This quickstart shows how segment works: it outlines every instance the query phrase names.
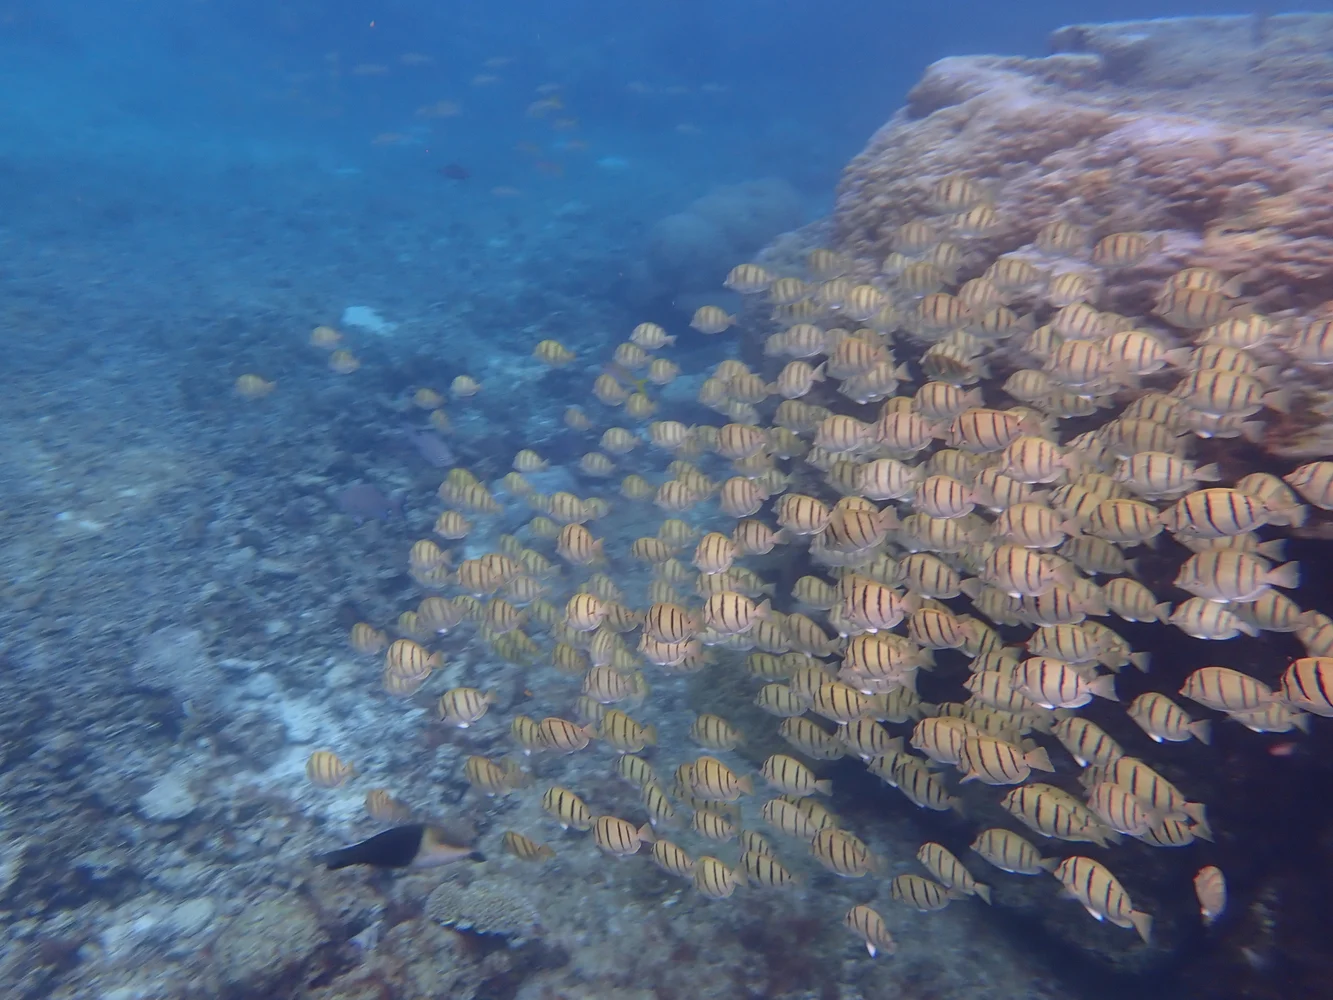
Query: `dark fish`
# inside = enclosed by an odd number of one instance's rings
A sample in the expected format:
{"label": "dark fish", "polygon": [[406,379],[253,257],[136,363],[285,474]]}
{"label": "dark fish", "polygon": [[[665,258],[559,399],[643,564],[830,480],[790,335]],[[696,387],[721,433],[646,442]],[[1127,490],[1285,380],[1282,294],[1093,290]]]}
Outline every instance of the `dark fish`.
{"label": "dark fish", "polygon": [[456,163],[450,163],[436,169],[438,174],[450,180],[459,181],[467,180],[471,176],[471,172],[468,168]]}
{"label": "dark fish", "polygon": [[358,483],[345,488],[336,495],[335,503],[340,512],[354,518],[360,523],[372,520],[388,520],[392,517],[403,515],[401,499],[391,497],[373,485]]}
{"label": "dark fish", "polygon": [[392,828],[359,843],[317,856],[316,860],[332,871],[357,864],[383,868],[431,867],[462,860],[485,861],[484,855],[470,846],[456,842],[461,839],[454,836],[440,826],[421,823],[413,823]]}
{"label": "dark fish", "polygon": [[424,460],[434,467],[443,468],[453,466],[456,462],[456,456],[446,441],[433,431],[421,429],[410,429],[405,432],[408,439]]}

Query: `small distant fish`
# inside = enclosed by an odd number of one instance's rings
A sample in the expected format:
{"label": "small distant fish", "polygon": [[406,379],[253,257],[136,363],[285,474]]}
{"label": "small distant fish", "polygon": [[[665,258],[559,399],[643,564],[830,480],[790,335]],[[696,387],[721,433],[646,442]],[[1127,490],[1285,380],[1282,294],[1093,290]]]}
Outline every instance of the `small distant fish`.
{"label": "small distant fish", "polygon": [[306,773],[310,782],[318,787],[329,788],[339,787],[357,772],[352,764],[344,762],[331,751],[321,749],[313,752],[307,760]]}
{"label": "small distant fish", "polygon": [[866,905],[856,905],[844,917],[845,926],[860,937],[865,943],[869,954],[872,958],[881,952],[887,955],[893,955],[898,947],[886,927],[883,918],[877,911]]}
{"label": "small distant fish", "polygon": [[235,389],[238,395],[247,399],[258,399],[266,397],[276,388],[276,382],[266,380],[259,375],[248,373],[238,377],[235,382]]}
{"label": "small distant fish", "polygon": [[438,825],[421,823],[414,823],[392,828],[357,844],[320,855],[317,859],[331,871],[355,865],[364,865],[381,868],[433,867],[463,860],[485,861],[484,855],[473,847],[466,845],[458,835]]}
{"label": "small distant fish", "polygon": [[407,439],[427,463],[436,468],[447,468],[456,464],[457,460],[455,453],[439,434],[433,430],[409,429],[404,433]]}
{"label": "small distant fish", "polygon": [[390,496],[375,486],[368,484],[353,484],[338,492],[335,497],[335,505],[341,513],[353,518],[359,523],[373,520],[386,521],[392,518],[401,517],[403,513],[401,498]]}
{"label": "small distant fish", "polygon": [[1193,881],[1196,894],[1200,907],[1201,915],[1206,925],[1210,925],[1218,919],[1225,909],[1227,892],[1225,878],[1221,870],[1215,866],[1206,866],[1197,872]]}
{"label": "small distant fish", "polygon": [[441,100],[417,109],[416,115],[420,117],[439,118],[454,117],[462,113],[461,105],[456,102],[448,100]]}
{"label": "small distant fish", "polygon": [[455,181],[463,181],[471,178],[471,171],[466,167],[457,163],[450,162],[436,169],[436,173],[443,177]]}
{"label": "small distant fish", "polygon": [[411,810],[404,804],[396,799],[386,788],[372,788],[367,793],[365,800],[365,807],[368,814],[376,821],[400,823],[410,818]]}
{"label": "small distant fish", "polygon": [[537,842],[523,834],[511,830],[504,833],[503,838],[503,844],[506,851],[522,861],[544,862],[555,857],[555,851],[547,845]]}

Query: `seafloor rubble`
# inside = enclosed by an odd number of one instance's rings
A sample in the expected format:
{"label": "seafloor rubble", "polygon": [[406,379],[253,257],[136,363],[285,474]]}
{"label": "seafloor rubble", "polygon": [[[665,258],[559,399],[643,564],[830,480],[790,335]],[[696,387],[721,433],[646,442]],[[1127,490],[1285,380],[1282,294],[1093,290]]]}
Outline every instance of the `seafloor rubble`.
{"label": "seafloor rubble", "polygon": [[[279,394],[247,410],[197,400],[207,376],[183,360],[168,389],[140,391],[133,413],[111,414],[91,388],[53,417],[49,398],[82,377],[145,384],[132,358],[107,358],[106,348],[85,370],[79,357],[5,401],[6,541],[4,766],[5,847],[0,854],[0,978],[13,996],[122,1000],[221,997],[671,1000],[675,998],[1069,998],[1098,996],[1108,969],[1124,975],[1114,986],[1146,997],[1199,955],[1210,967],[1192,977],[1201,995],[1292,996],[1272,970],[1301,983],[1318,981],[1318,897],[1301,873],[1326,856],[1330,823],[1317,798],[1329,735],[1319,730],[1296,757],[1270,757],[1240,728],[1181,757],[1224,834],[1222,861],[1249,905],[1213,940],[1203,941],[1181,873],[1193,862],[1136,853],[1135,874],[1160,922],[1155,948],[1088,919],[1048,881],[976,871],[996,886],[996,910],[969,899],[928,915],[884,904],[900,954],[873,962],[839,924],[847,907],[882,893],[887,876],[915,870],[914,848],[929,835],[962,850],[978,820],[919,814],[852,767],[835,769],[836,808],[891,865],[873,880],[840,880],[788,851],[806,883],[786,893],[707,901],[640,859],[608,860],[579,835],[559,836],[530,795],[490,800],[466,790],[464,756],[508,752],[501,725],[446,731],[430,719],[431,695],[463,681],[496,693],[500,711],[572,696],[570,679],[504,662],[466,630],[446,640],[447,668],[414,700],[393,699],[380,689],[378,663],[348,650],[345,630],[355,620],[388,622],[422,595],[403,571],[403,552],[428,530],[440,473],[400,441],[410,384],[433,380],[404,363],[355,392],[289,357]],[[1265,311],[1306,310],[1333,294],[1326,264],[1333,237],[1319,165],[1330,161],[1317,92],[1325,20],[1267,18],[1066,28],[1051,60],[956,59],[933,66],[903,111],[850,167],[828,241],[866,261],[883,259],[890,229],[918,213],[924,188],[959,168],[997,179],[997,205],[1018,227],[990,239],[990,255],[1028,240],[1038,224],[1057,215],[1116,228],[1168,230],[1168,256],[1110,286],[1110,306],[1144,313],[1153,286],[1182,260],[1252,273]],[[399,876],[318,870],[311,855],[376,830],[361,809],[366,788],[387,785],[423,817],[445,815],[474,825],[487,862]],[[451,445],[477,474],[497,479],[517,448],[541,442],[549,458],[578,451],[553,418],[583,383],[556,373],[539,384],[551,407],[516,418],[503,390],[458,408]],[[664,747],[685,748],[692,709],[704,705],[758,734],[750,688],[731,690],[722,670],[654,681]],[[542,779],[576,783],[596,808],[633,810],[638,798],[612,776],[607,751],[541,763]],[[310,750],[333,744],[362,774],[340,790],[310,788],[302,771]],[[500,834],[510,828],[542,835],[559,857],[533,868],[501,853]],[[251,343],[310,326],[307,315],[251,315]],[[506,390],[534,378],[525,351],[495,360],[489,377]],[[647,521],[620,511],[598,529],[623,549]],[[347,501],[342,488],[357,480],[383,486],[386,502]],[[1275,664],[1287,648],[1252,643],[1245,653]],[[758,741],[743,753],[753,763],[781,744]],[[532,477],[547,490],[565,486],[560,470]],[[1262,849],[1286,856],[1277,867],[1251,854]],[[796,233],[773,254],[809,245]],[[699,386],[682,377],[677,403]],[[641,591],[647,574],[620,578]]]}

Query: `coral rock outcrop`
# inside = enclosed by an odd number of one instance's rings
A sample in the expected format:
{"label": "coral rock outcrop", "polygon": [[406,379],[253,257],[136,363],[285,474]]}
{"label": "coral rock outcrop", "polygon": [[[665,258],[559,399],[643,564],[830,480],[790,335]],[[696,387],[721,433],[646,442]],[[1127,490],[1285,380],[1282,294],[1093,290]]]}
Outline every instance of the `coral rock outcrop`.
{"label": "coral rock outcrop", "polygon": [[1043,58],[981,56],[947,58],[932,65],[894,118],[879,130],[844,172],[833,220],[836,246],[861,258],[884,258],[895,227],[925,214],[928,189],[940,176],[956,172],[992,181],[1004,229],[985,242],[990,256],[1028,243],[1043,224],[1062,219],[1088,226],[1097,234],[1147,229],[1167,235],[1160,276],[1139,272],[1137,279],[1163,276],[1183,262],[1247,275],[1247,283],[1261,290],[1264,311],[1310,307],[1333,296],[1333,108],[1327,98],[1333,87],[1333,15],[1287,15],[1270,17],[1219,17],[1067,27],[1052,35],[1053,55]]}

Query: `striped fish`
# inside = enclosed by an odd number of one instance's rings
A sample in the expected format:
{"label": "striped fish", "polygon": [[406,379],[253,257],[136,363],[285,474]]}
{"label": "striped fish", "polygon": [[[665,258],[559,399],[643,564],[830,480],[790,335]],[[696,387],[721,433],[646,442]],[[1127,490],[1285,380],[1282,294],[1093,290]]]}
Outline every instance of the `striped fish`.
{"label": "striped fish", "polygon": [[770,683],[763,686],[754,699],[754,703],[766,712],[784,719],[799,716],[806,711],[806,701],[796,696],[786,684]]}
{"label": "striped fish", "polygon": [[810,844],[811,854],[828,870],[842,877],[859,878],[880,870],[881,862],[858,837],[848,832],[832,827],[825,827],[817,832]]}
{"label": "striped fish", "polygon": [[784,866],[772,853],[767,851],[759,852],[747,850],[740,857],[737,868],[744,874],[744,879],[747,884],[769,888],[782,888],[798,884],[798,878]]}
{"label": "striped fish", "polygon": [[1092,511],[1087,520],[1088,531],[1099,538],[1120,545],[1134,545],[1146,542],[1158,535],[1163,530],[1164,524],[1162,516],[1154,506],[1144,501],[1120,498],[1109,498],[1101,501]]}
{"label": "striped fish", "polygon": [[1023,875],[1036,875],[1054,870],[1060,859],[1045,859],[1031,843],[1019,835],[1003,828],[992,827],[981,831],[970,845],[971,849],[992,865],[1006,872]]}
{"label": "striped fish", "polygon": [[1108,920],[1115,925],[1136,930],[1145,943],[1150,943],[1152,919],[1149,914],[1134,909],[1131,899],[1115,876],[1102,864],[1088,857],[1074,856],[1063,860],[1054,873],[1073,897],[1078,900],[1097,921]]}
{"label": "striped fish", "polygon": [[1333,656],[1308,656],[1294,660],[1283,674],[1281,685],[1282,698],[1290,707],[1324,717],[1333,717]]}
{"label": "striped fish", "polygon": [[585,802],[573,792],[561,786],[552,786],[544,793],[541,803],[543,809],[564,829],[589,830],[593,823],[593,816]]}
{"label": "striped fish", "polygon": [[907,456],[915,454],[929,445],[938,432],[938,428],[920,414],[913,411],[892,411],[885,408],[875,425],[875,440],[889,451],[898,455]]}
{"label": "striped fish", "polygon": [[599,734],[603,741],[620,753],[639,753],[649,746],[655,746],[657,742],[657,731],[654,725],[643,725],[621,710],[612,708],[604,714],[599,727]]}
{"label": "striped fish", "polygon": [[641,790],[641,800],[649,816],[650,823],[655,827],[677,825],[678,815],[665,790],[655,779],[644,784]]}
{"label": "striped fish", "polygon": [[1021,502],[1010,506],[999,514],[993,523],[991,536],[1027,548],[1046,549],[1058,547],[1066,537],[1079,531],[1077,525],[1065,520],[1055,511],[1041,503]]}
{"label": "striped fish", "polygon": [[1206,720],[1195,721],[1168,697],[1158,692],[1145,692],[1134,699],[1127,709],[1127,713],[1154,742],[1183,742],[1196,738],[1206,744],[1211,740],[1211,724]]}
{"label": "striped fish", "polygon": [[1023,434],[1011,441],[1001,453],[997,468],[1006,475],[1023,483],[1036,484],[1053,482],[1078,465],[1077,457],[1073,454],[1066,454],[1055,444],[1043,438],[1028,434]]}
{"label": "striped fish", "polygon": [[916,552],[899,561],[896,570],[894,584],[907,587],[911,594],[946,600],[957,596],[961,591],[962,580],[960,574],[952,567],[934,555],[926,552]]}
{"label": "striped fish", "polygon": [[1181,567],[1174,582],[1180,587],[1199,597],[1222,603],[1247,603],[1255,600],[1270,587],[1294,588],[1299,586],[1300,577],[1298,563],[1290,562],[1272,569],[1265,560],[1249,553],[1231,549],[1212,549],[1194,554]]}
{"label": "striped fish", "polygon": [[1085,229],[1072,223],[1061,220],[1057,220],[1042,225],[1034,241],[1035,246],[1044,253],[1065,255],[1087,250],[1089,235]]}
{"label": "striped fish", "polygon": [[538,724],[543,749],[563,754],[573,753],[586,748],[598,732],[590,725],[580,726],[559,717],[548,717],[541,720]]}
{"label": "striped fish", "polygon": [[761,809],[761,814],[766,821],[782,832],[809,844],[817,833],[827,826],[835,825],[826,814],[816,815],[802,809],[799,805],[782,798],[767,800]]}
{"label": "striped fish", "polygon": [[817,686],[813,692],[809,704],[810,710],[824,718],[837,723],[845,723],[866,717],[875,709],[875,702],[870,698],[851,686],[836,680],[829,680]]}
{"label": "striped fish", "polygon": [[695,832],[708,839],[720,842],[726,842],[736,838],[737,827],[729,818],[711,809],[697,809],[692,817],[691,826]]}
{"label": "striped fish", "polygon": [[1013,684],[1017,691],[1046,708],[1077,708],[1090,703],[1094,696],[1114,701],[1119,700],[1114,687],[1115,678],[1113,674],[1090,678],[1063,660],[1045,656],[1036,656],[1024,660],[1018,669]]}
{"label": "striped fish", "polygon": [[872,958],[881,953],[892,956],[897,950],[896,943],[890,934],[881,915],[875,910],[863,903],[851,908],[844,917],[844,925],[863,940],[869,953]]}
{"label": "striped fish", "polygon": [[845,752],[843,746],[835,734],[831,734],[809,718],[799,717],[785,718],[778,728],[778,732],[785,740],[802,753],[817,760],[830,760],[842,758]]}
{"label": "striped fish", "polygon": [[1044,748],[1038,747],[1028,750],[989,736],[974,736],[964,740],[958,759],[958,768],[963,774],[962,783],[978,780],[991,785],[1011,785],[1026,781],[1033,769],[1055,771]]}
{"label": "striped fish", "polygon": [[743,874],[728,866],[717,858],[710,856],[702,856],[694,861],[692,868],[692,878],[695,888],[704,895],[716,899],[726,898],[732,895],[743,879]]}
{"label": "striped fish", "polygon": [[704,626],[722,636],[736,635],[750,631],[758,621],[772,614],[771,604],[766,600],[758,604],[743,594],[733,591],[724,591],[710,595],[705,603],[702,614]]}
{"label": "striped fish", "polygon": [[1103,781],[1112,781],[1128,791],[1163,818],[1173,818],[1192,821],[1210,839],[1206,818],[1206,807],[1200,803],[1189,802],[1179,789],[1141,760],[1128,756],[1122,756],[1105,766],[1094,766],[1087,769],[1079,778],[1086,788]]}
{"label": "striped fish", "polygon": [[1057,787],[1040,783],[1020,785],[1008,793],[1000,803],[1012,815],[1035,832],[1053,838],[1069,841],[1094,843],[1103,847],[1118,840],[1119,834],[1111,830],[1080,801]]}
{"label": "striped fish", "polygon": [[1271,688],[1251,676],[1227,667],[1209,666],[1193,671],[1187,678],[1179,693],[1183,696],[1215,710],[1227,712],[1249,711],[1260,708],[1274,701],[1277,697]]}
{"label": "striped fish", "polygon": [[967,895],[975,895],[988,904],[992,903],[990,886],[977,882],[957,857],[942,845],[934,842],[929,842],[918,848],[917,859],[937,881],[947,889],[957,890]]}
{"label": "striped fish", "polygon": [[1227,713],[1229,717],[1252,731],[1262,733],[1276,733],[1289,732],[1296,728],[1304,732],[1309,732],[1309,717],[1293,710],[1281,702],[1275,701],[1255,709]]}
{"label": "striped fish", "polygon": [[1325,510],[1333,510],[1333,461],[1319,461],[1301,466],[1282,478],[1305,499],[1315,506]]}
{"label": "striped fish", "polygon": [[1148,833],[1160,818],[1127,790],[1113,782],[1104,781],[1091,786],[1088,790],[1088,804],[1090,809],[1113,830],[1131,836],[1140,836]]}
{"label": "striped fish", "polygon": [[799,535],[812,535],[823,531],[832,517],[832,510],[820,501],[803,494],[786,493],[780,497],[775,508],[775,514],[780,525],[789,532]]}
{"label": "striped fish", "polygon": [[[1199,538],[1213,538],[1238,535],[1252,531],[1269,522],[1270,511],[1266,504],[1254,496],[1233,488],[1209,488],[1189,493],[1161,515],[1161,524],[1176,534],[1184,534]],[[1303,518],[1286,511],[1287,518],[1295,517],[1290,523],[1300,524]]]}
{"label": "striped fish", "polygon": [[[1258,636],[1259,628],[1235,612],[1241,609],[1254,607],[1250,604],[1222,604],[1199,597],[1193,597],[1179,605],[1167,620],[1191,637],[1209,640],[1228,640],[1243,633],[1254,636]],[[1260,596],[1277,594],[1271,590]]]}
{"label": "striped fish", "polygon": [[900,595],[890,586],[857,574],[848,574],[842,578],[839,588],[842,596],[842,610],[847,620],[865,630],[872,632],[891,629],[900,623],[913,606],[913,601]]}
{"label": "striped fish", "polygon": [[1111,234],[1102,238],[1094,245],[1091,258],[1093,263],[1103,267],[1116,268],[1135,267],[1151,254],[1159,251],[1164,244],[1164,238],[1160,236],[1150,238],[1139,232],[1122,232]]}
{"label": "striped fish", "polygon": [[743,795],[753,794],[753,784],[750,776],[739,776],[721,761],[709,756],[701,756],[690,764],[688,787],[690,793],[705,801],[720,802],[735,802]]}
{"label": "striped fish", "polygon": [[1215,416],[1247,416],[1258,412],[1265,407],[1285,412],[1288,400],[1284,389],[1269,391],[1260,379],[1252,375],[1219,369],[1205,369],[1188,373],[1171,392],[1172,396],[1181,399],[1196,410]]}
{"label": "striped fish", "polygon": [[520,833],[511,830],[504,833],[503,838],[503,846],[506,852],[521,860],[543,862],[555,857],[555,851],[546,844],[542,844]]}
{"label": "striped fish", "polygon": [[669,874],[684,878],[689,878],[693,875],[694,862],[685,851],[671,841],[658,839],[652,843],[651,855],[654,862],[661,868]]}
{"label": "striped fish", "polygon": [[936,882],[917,875],[906,874],[895,877],[890,884],[891,895],[894,900],[904,903],[922,912],[930,912],[940,910],[947,906],[951,900],[950,890]]}
{"label": "striped fish", "polygon": [[815,773],[794,757],[782,754],[773,754],[766,759],[761,769],[762,775],[772,786],[785,793],[803,796],[815,792],[832,794],[832,781],[818,779]]}
{"label": "striped fish", "polygon": [[655,839],[651,826],[646,824],[641,827],[636,827],[631,823],[613,816],[604,815],[596,818],[593,825],[593,839],[598,848],[609,854],[623,857],[637,853],[643,843],[652,843]]}
{"label": "striped fish", "polygon": [[982,734],[980,729],[965,719],[939,716],[921,719],[913,729],[910,742],[912,746],[934,761],[955,766],[959,764],[964,743],[968,738]]}
{"label": "striped fish", "polygon": [[692,725],[690,731],[691,738],[706,749],[721,751],[733,750],[745,742],[744,735],[726,720],[717,715],[705,713],[698,716]]}
{"label": "striped fish", "polygon": [[[1019,545],[1002,544],[995,547],[986,558],[978,573],[980,580],[1014,597],[1038,596],[1048,591],[1057,583],[1069,583],[1073,574],[1045,555]],[[964,586],[964,593],[973,598],[976,594]]]}
{"label": "striped fish", "polygon": [[1053,726],[1052,733],[1059,740],[1082,767],[1093,765],[1108,765],[1125,753],[1117,742],[1092,721],[1076,716],[1072,716]]}
{"label": "striped fish", "polygon": [[1215,325],[1228,317],[1233,312],[1233,304],[1227,296],[1216,290],[1166,286],[1157,296],[1153,312],[1174,326],[1186,329],[1204,329]]}
{"label": "striped fish", "polygon": [[963,811],[962,801],[950,794],[943,780],[917,759],[907,754],[899,754],[892,758],[875,758],[867,767],[884,778],[883,769],[874,766],[874,760],[892,760],[890,775],[893,784],[917,807],[934,811],[953,810],[961,815]]}

